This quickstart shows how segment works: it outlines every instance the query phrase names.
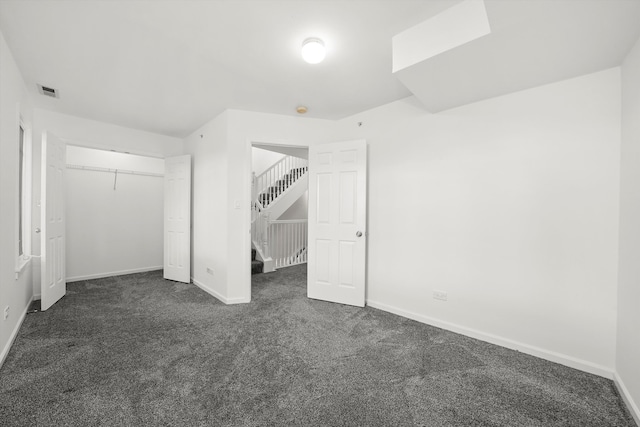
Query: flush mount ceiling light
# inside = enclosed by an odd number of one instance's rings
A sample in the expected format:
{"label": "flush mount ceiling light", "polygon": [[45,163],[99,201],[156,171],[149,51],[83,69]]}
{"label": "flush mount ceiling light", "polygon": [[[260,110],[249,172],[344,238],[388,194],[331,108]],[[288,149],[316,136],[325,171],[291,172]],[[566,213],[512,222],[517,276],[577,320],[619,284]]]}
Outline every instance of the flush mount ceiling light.
{"label": "flush mount ceiling light", "polygon": [[326,51],[323,40],[316,38],[308,38],[303,41],[302,46],[302,57],[307,63],[314,64],[320,63],[324,59],[326,54]]}

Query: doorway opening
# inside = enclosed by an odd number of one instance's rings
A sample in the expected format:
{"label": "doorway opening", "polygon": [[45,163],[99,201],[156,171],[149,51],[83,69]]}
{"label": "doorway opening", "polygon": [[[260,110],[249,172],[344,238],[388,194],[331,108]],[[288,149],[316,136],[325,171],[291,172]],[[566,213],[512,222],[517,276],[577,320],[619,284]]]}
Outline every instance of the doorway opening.
{"label": "doorway opening", "polygon": [[308,224],[308,147],[265,143],[251,143],[251,231],[250,235],[251,255],[251,269],[252,275],[272,272],[278,269],[300,264],[306,264],[307,258]]}
{"label": "doorway opening", "polygon": [[[306,239],[304,251],[307,257],[307,294],[309,298],[363,307],[365,303],[366,284],[367,212],[366,206],[367,176],[367,140],[348,141],[318,144],[303,148],[308,150],[308,162],[304,167],[308,192],[307,219],[307,230],[303,233]],[[271,192],[279,193],[281,183],[275,183],[266,191],[252,191],[254,179],[249,179],[246,189],[249,200],[257,200],[256,204],[264,206],[260,201],[265,200],[270,202]],[[252,166],[251,152],[255,147],[268,146],[272,150],[285,150],[282,145],[247,141],[247,168]],[[250,237],[242,243],[248,244],[244,255],[248,258],[255,236],[250,226],[256,217],[252,209],[247,211],[246,222]],[[251,278],[248,261],[246,270],[242,270],[247,278],[247,297],[251,298]],[[241,206],[238,200],[235,205]]]}

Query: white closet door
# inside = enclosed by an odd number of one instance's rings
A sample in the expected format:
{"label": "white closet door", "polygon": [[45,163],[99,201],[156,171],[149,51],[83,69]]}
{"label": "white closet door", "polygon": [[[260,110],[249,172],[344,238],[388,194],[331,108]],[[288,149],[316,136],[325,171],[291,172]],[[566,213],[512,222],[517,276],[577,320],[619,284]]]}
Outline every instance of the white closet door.
{"label": "white closet door", "polygon": [[190,283],[190,245],[191,191],[191,155],[184,155],[165,159],[165,174],[164,181],[165,185],[164,216],[164,279]]}
{"label": "white closet door", "polygon": [[66,144],[52,133],[44,131],[42,139],[41,210],[42,223],[41,228],[41,310],[45,311],[66,294],[65,225],[64,193],[65,179]]}

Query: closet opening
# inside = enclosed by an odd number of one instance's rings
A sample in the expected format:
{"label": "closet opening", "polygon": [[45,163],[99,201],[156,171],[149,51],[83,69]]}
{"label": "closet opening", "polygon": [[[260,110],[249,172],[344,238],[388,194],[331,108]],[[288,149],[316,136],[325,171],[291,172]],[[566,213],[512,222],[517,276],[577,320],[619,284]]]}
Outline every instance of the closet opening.
{"label": "closet opening", "polygon": [[163,269],[164,159],[72,145],[67,145],[65,187],[66,235],[66,272],[67,282],[121,275]]}

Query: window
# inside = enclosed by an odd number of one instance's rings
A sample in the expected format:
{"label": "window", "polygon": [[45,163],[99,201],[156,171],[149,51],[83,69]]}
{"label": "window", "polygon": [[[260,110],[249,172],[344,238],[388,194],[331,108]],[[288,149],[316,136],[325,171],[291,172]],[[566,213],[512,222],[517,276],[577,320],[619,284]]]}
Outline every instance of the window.
{"label": "window", "polygon": [[17,202],[16,217],[17,215],[16,233],[17,247],[16,278],[28,263],[30,256],[30,243],[31,235],[30,231],[31,223],[31,167],[30,132],[21,119],[19,121],[18,146],[18,159]]}
{"label": "window", "polygon": [[23,126],[20,124],[19,131],[19,162],[18,193],[18,222],[19,220],[18,229],[18,256],[22,258],[24,257],[24,250],[23,239],[25,234],[23,229],[25,221],[24,214],[25,211],[24,206],[24,185],[25,181],[24,177],[25,165],[24,166],[25,158],[24,154],[25,138],[25,132]]}

